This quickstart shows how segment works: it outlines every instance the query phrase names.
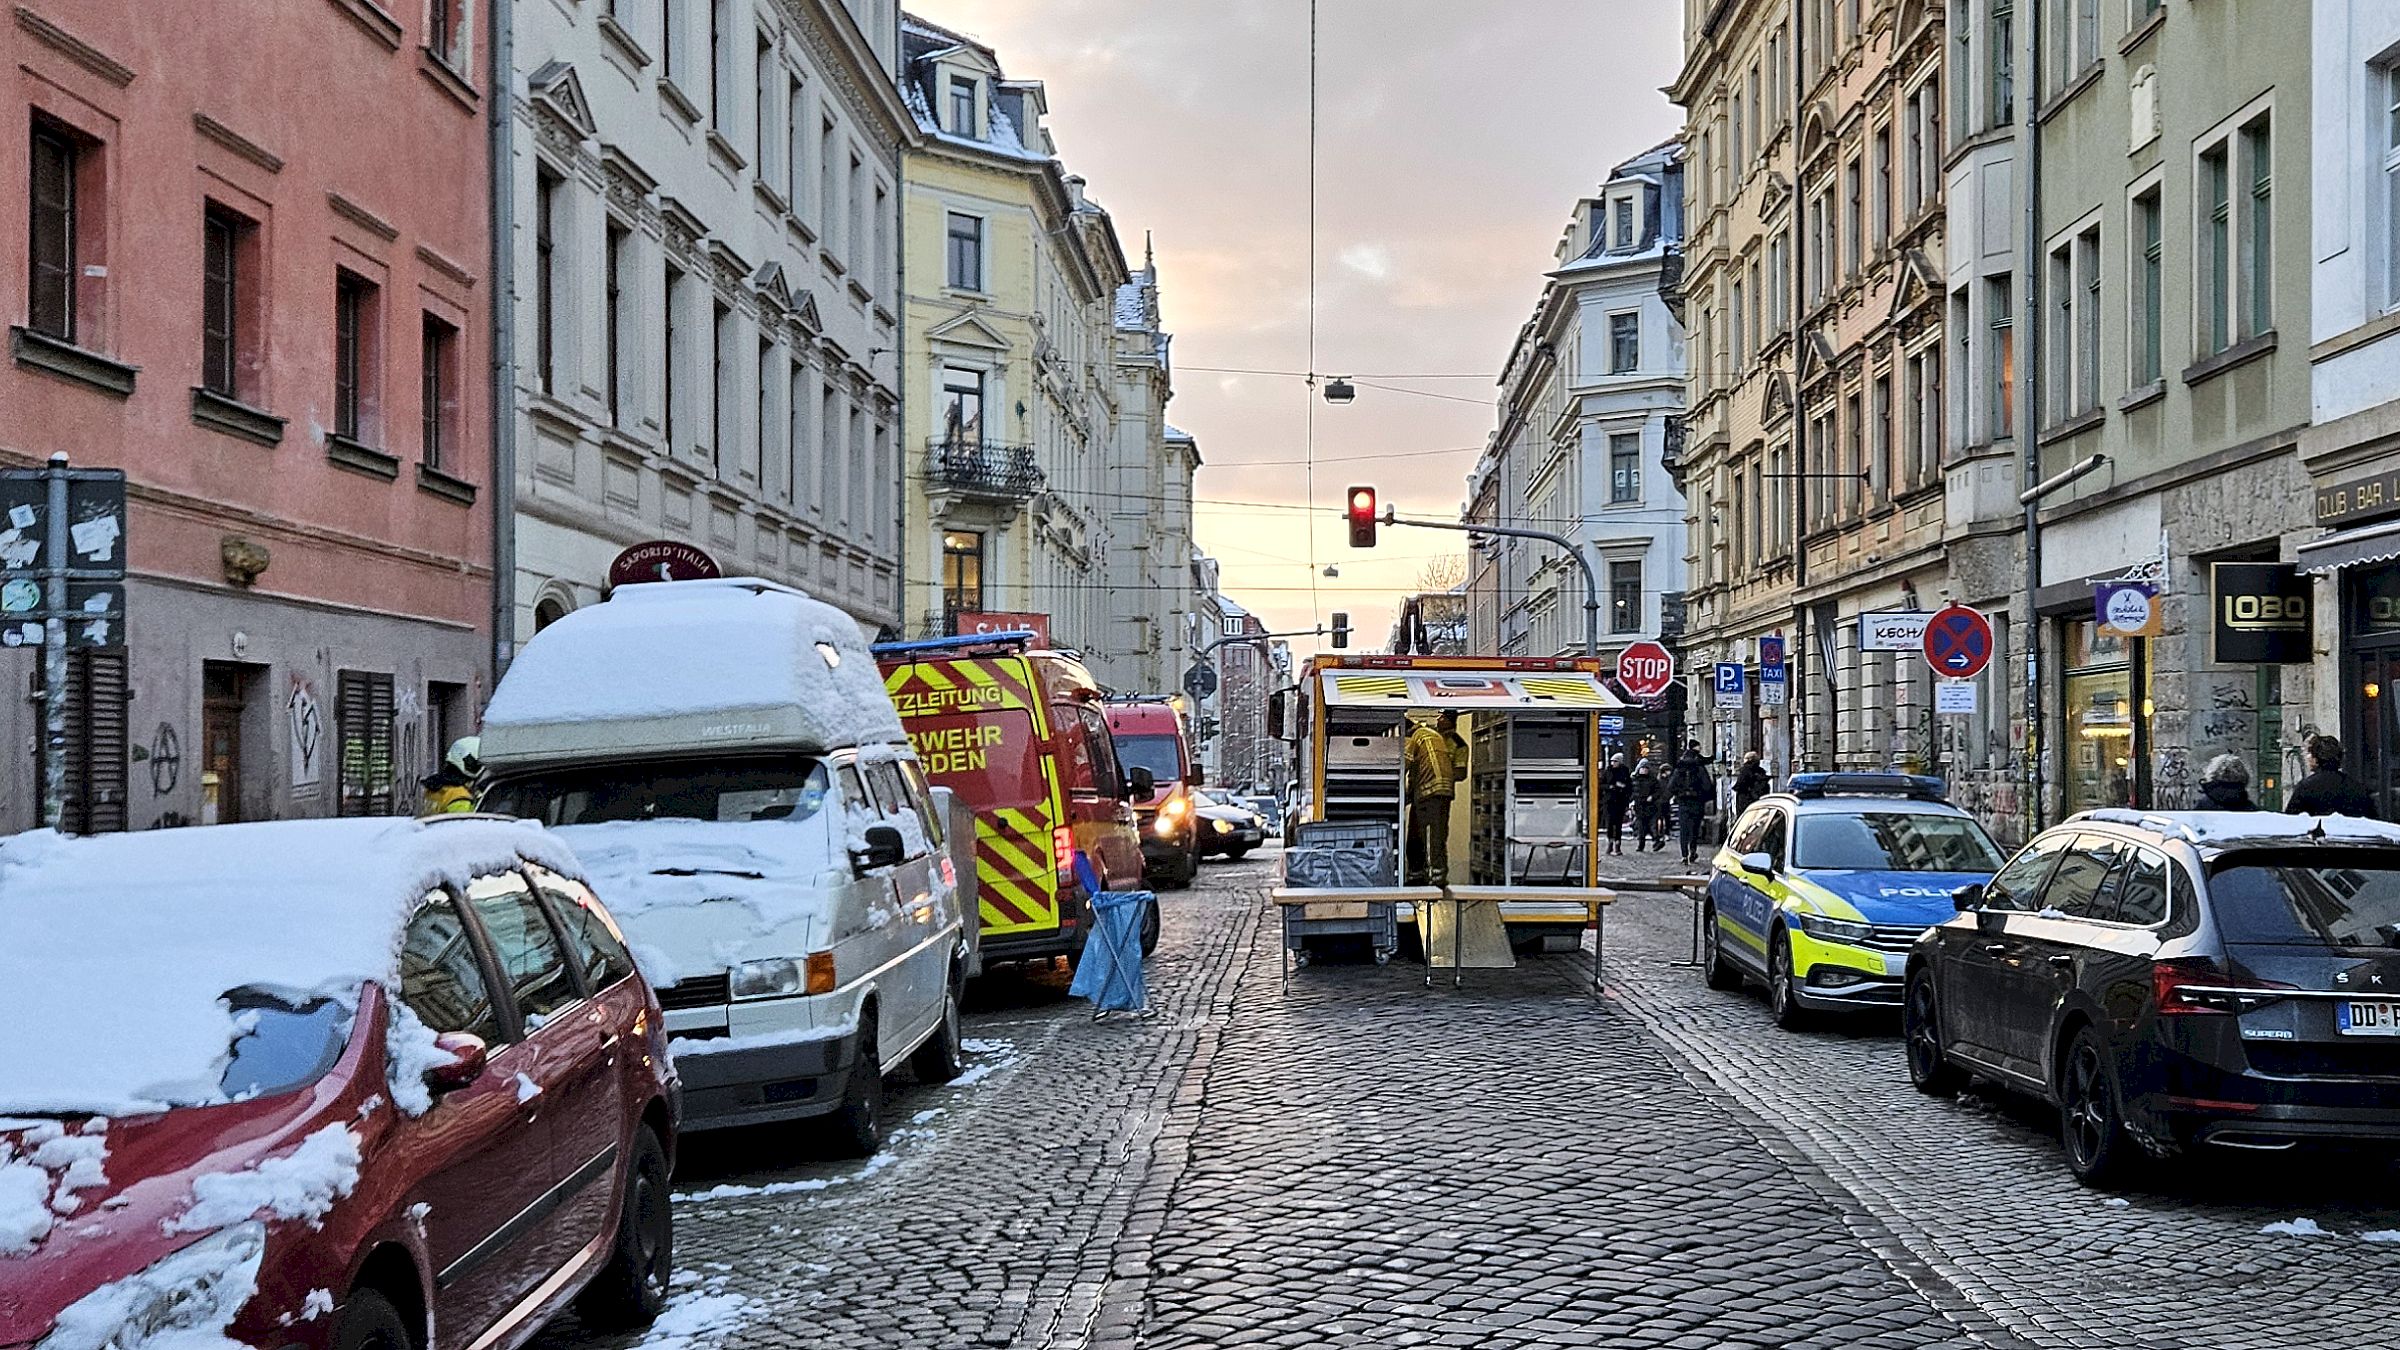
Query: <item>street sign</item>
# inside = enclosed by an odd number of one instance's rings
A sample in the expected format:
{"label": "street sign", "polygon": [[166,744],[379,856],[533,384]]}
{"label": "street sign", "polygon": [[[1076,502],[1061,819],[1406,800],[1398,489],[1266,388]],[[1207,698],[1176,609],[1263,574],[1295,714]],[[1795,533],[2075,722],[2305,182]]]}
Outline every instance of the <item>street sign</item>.
{"label": "street sign", "polygon": [[723,574],[712,556],[696,546],[679,541],[658,540],[635,545],[623,550],[612,562],[607,576],[610,588],[639,583],[719,578]]}
{"label": "street sign", "polygon": [[1719,662],[1713,666],[1713,684],[1716,706],[1723,708],[1738,708],[1744,706],[1746,699],[1745,667],[1737,662]]}
{"label": "street sign", "polygon": [[1652,641],[1639,641],[1630,645],[1619,658],[1617,673],[1618,682],[1629,696],[1638,699],[1654,698],[1664,693],[1675,677],[1673,656],[1659,643]]}
{"label": "street sign", "polygon": [[1196,701],[1203,701],[1214,695],[1219,685],[1219,678],[1215,669],[1206,662],[1197,662],[1187,670],[1183,683],[1185,692]]}
{"label": "street sign", "polygon": [[1952,605],[1934,614],[1926,625],[1923,636],[1923,649],[1926,659],[1938,674],[1959,679],[1970,678],[1980,673],[1990,661],[1993,647],[1993,633],[1988,620],[1976,610],[1962,605]]}
{"label": "street sign", "polygon": [[1945,680],[1936,681],[1936,713],[1941,714],[1972,714],[1978,711],[1977,685],[1969,680]]}
{"label": "street sign", "polygon": [[1921,650],[1927,624],[1933,617],[1932,613],[1919,611],[1894,611],[1862,614],[1860,618],[1860,645],[1862,651],[1916,652]]}
{"label": "street sign", "polygon": [[1759,701],[1762,706],[1784,706],[1788,704],[1788,669],[1785,640],[1782,636],[1766,636],[1757,640],[1760,664],[1759,683]]}

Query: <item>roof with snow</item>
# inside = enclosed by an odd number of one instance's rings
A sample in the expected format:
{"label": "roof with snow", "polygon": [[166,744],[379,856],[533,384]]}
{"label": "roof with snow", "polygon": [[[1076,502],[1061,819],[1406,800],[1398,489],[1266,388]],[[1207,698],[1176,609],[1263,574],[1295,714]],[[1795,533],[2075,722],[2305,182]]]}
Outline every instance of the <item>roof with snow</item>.
{"label": "roof with snow", "polygon": [[479,753],[493,769],[541,763],[774,748],[804,753],[867,745],[905,743],[905,736],[856,620],[799,590],[754,578],[634,584],[618,587],[607,602],[568,614],[529,640],[505,674],[486,712]]}
{"label": "roof with snow", "polygon": [[223,997],[253,985],[299,1000],[320,996],[351,1003],[364,983],[396,980],[405,921],[429,890],[528,861],[580,877],[580,867],[569,847],[535,824],[456,815],[423,821],[383,817],[190,827],[79,838],[43,830],[0,839],[0,1019],[15,1032],[0,1044],[0,1115],[29,1112],[122,1115],[225,1100],[220,1083],[240,1028]]}

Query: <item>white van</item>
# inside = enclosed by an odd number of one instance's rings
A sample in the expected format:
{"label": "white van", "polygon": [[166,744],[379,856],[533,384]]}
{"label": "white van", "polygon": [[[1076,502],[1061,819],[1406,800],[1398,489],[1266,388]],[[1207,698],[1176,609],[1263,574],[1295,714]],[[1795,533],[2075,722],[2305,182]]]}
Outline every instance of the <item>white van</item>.
{"label": "white van", "polygon": [[632,584],[544,629],[521,650],[494,694],[482,728],[483,808],[543,821],[570,841],[659,996],[683,1086],[685,1131],[822,1117],[846,1150],[871,1154],[883,1138],[883,1075],[907,1061],[921,1078],[943,1082],[960,1072],[960,997],[974,951],[945,831],[949,807],[930,790],[855,620],[797,590],[759,580],[723,580]]}

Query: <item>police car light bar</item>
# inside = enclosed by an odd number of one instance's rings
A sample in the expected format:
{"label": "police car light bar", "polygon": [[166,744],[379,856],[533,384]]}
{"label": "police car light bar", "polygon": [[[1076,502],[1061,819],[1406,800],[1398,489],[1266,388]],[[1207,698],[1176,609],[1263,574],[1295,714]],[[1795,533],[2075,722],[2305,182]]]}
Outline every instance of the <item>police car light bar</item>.
{"label": "police car light bar", "polygon": [[1935,801],[1947,801],[1946,781],[1938,777],[1890,772],[1816,772],[1791,775],[1788,789],[1795,795],[1806,799],[1837,795],[1888,795]]}
{"label": "police car light bar", "polygon": [[875,656],[883,656],[931,653],[1003,645],[1023,645],[1038,640],[1039,634],[1029,629],[1024,629],[873,644],[870,649]]}

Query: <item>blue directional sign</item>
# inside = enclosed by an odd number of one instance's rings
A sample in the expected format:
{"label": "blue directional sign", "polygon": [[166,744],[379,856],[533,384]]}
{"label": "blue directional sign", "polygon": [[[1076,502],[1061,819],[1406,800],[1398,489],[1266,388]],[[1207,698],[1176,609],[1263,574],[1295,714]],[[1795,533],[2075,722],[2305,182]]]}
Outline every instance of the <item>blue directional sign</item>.
{"label": "blue directional sign", "polygon": [[1721,662],[1715,664],[1713,670],[1713,684],[1716,704],[1720,707],[1739,707],[1745,702],[1746,688],[1746,673],[1744,665],[1737,662]]}

